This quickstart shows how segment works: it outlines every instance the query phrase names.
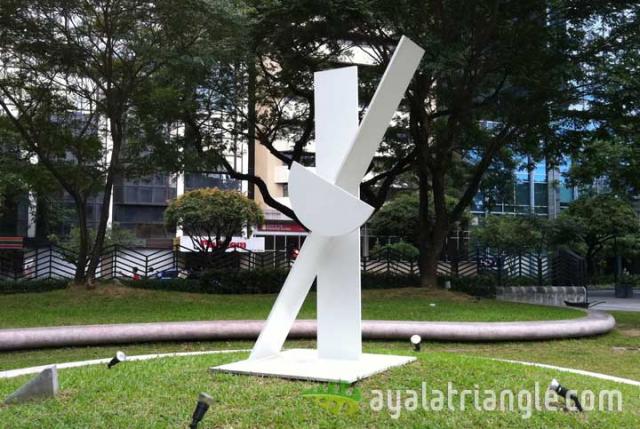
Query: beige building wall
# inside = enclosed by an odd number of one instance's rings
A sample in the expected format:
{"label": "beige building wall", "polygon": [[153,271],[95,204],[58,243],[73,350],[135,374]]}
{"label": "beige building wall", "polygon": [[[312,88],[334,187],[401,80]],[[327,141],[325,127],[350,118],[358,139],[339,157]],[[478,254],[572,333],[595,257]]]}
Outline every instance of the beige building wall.
{"label": "beige building wall", "polygon": [[[268,149],[259,143],[256,143],[255,148],[255,174],[261,178],[266,183],[270,194],[275,198],[281,199],[285,196],[283,183],[279,183],[278,178],[278,173],[283,167],[286,168],[282,162],[270,153]],[[262,209],[264,210],[269,208],[264,201],[260,192],[257,188],[255,194],[255,199]]]}

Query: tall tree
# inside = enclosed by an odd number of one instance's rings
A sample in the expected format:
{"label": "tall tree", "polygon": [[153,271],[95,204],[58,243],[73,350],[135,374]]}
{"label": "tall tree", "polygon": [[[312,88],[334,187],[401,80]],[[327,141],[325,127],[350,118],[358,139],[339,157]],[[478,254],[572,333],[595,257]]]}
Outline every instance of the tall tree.
{"label": "tall tree", "polygon": [[632,235],[637,240],[637,235],[640,230],[640,223],[637,215],[629,203],[623,199],[611,194],[601,194],[593,196],[584,196],[573,202],[559,217],[554,227],[556,243],[571,244],[585,255],[589,274],[595,274],[597,260],[602,251],[615,240],[624,238],[629,239]]}
{"label": "tall tree", "polygon": [[[3,53],[0,80],[0,106],[22,138],[24,150],[37,156],[39,162],[74,201],[80,230],[80,242],[75,281],[91,283],[95,275],[108,224],[111,195],[115,178],[124,175],[128,167],[137,165],[140,152],[147,145],[139,143],[143,136],[131,133],[137,129],[130,126],[137,113],[134,101],[146,87],[146,82],[181,54],[174,39],[197,41],[204,21],[216,18],[209,1],[190,0],[179,5],[169,1],[112,0],[28,1],[7,0],[0,7],[0,38]],[[92,247],[87,222],[87,200],[99,194],[102,207]]]}
{"label": "tall tree", "polygon": [[589,186],[599,179],[604,179],[609,189],[627,197],[637,195],[640,190],[640,176],[637,172],[640,167],[640,84],[640,5],[635,1],[590,21],[587,30],[591,48],[582,59],[582,66],[589,71],[579,83],[588,95],[575,111],[571,122],[567,124],[567,143],[572,162],[569,177],[575,185]]}
{"label": "tall tree", "polygon": [[208,252],[216,250],[226,250],[230,244],[234,235],[240,233],[243,228],[251,229],[254,225],[259,224],[263,221],[263,215],[256,203],[237,191],[226,191],[213,188],[189,191],[171,202],[165,213],[165,219],[168,224],[180,227],[186,235],[190,237],[195,248],[203,252]]}
{"label": "tall tree", "polygon": [[[420,270],[424,287],[436,285],[437,260],[447,235],[482,186],[489,169],[502,151],[517,155],[528,155],[535,159],[557,152],[559,139],[558,128],[570,105],[580,99],[578,88],[571,83],[580,77],[579,58],[585,48],[583,27],[586,19],[601,12],[593,3],[580,9],[571,1],[546,2],[541,0],[513,1],[447,1],[437,0],[421,2],[401,1],[392,3],[374,0],[361,3],[362,20],[342,38],[358,44],[384,66],[390,57],[392,48],[402,34],[406,35],[426,49],[425,58],[408,91],[404,105],[404,113],[408,119],[408,135],[405,152],[414,155],[411,165],[418,181],[420,193],[419,228]],[[449,189],[457,189],[457,203],[448,207],[446,196]]]}
{"label": "tall tree", "polygon": [[[342,1],[325,2],[284,0],[279,2],[247,1],[249,7],[242,11],[242,31],[237,31],[229,57],[209,56],[201,51],[198,57],[204,61],[193,61],[184,56],[185,61],[157,82],[159,95],[173,94],[173,101],[165,104],[164,112],[157,109],[149,110],[148,127],[161,131],[169,124],[180,124],[185,132],[176,134],[166,146],[173,150],[180,148],[172,157],[162,156],[177,162],[170,169],[225,173],[236,179],[249,181],[250,191],[255,187],[266,204],[295,220],[295,213],[271,194],[266,181],[252,170],[250,153],[248,172],[226,160],[226,155],[232,153],[237,138],[246,143],[251,153],[254,145],[264,148],[266,152],[288,166],[294,161],[306,163],[307,150],[314,137],[313,73],[324,69],[352,64],[351,44],[346,44],[340,39],[348,27],[358,25],[352,6],[345,9]],[[375,173],[360,186],[363,198],[376,207],[381,206],[395,177],[407,169],[412,155],[404,153],[404,146],[390,144],[384,156],[377,159]],[[375,79],[379,78],[377,69],[371,73],[365,68],[360,70],[363,101],[370,97]],[[400,138],[391,131],[387,140]],[[404,159],[396,163],[393,158]],[[323,17],[328,12],[332,17]]]}

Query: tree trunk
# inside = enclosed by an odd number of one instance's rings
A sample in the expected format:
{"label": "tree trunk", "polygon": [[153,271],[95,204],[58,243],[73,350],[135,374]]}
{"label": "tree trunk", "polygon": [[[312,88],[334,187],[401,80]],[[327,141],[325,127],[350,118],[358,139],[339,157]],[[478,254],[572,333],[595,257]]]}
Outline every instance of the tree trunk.
{"label": "tree trunk", "polygon": [[418,264],[420,272],[420,287],[432,288],[437,286],[438,267],[438,263],[440,259],[440,255],[445,244],[448,230],[446,227],[439,227],[429,219],[424,220],[420,219],[420,230],[418,247],[419,251]]}
{"label": "tree trunk", "polygon": [[439,254],[429,247],[425,248],[426,249],[421,248],[418,261],[420,272],[420,286],[427,288],[435,288],[437,285],[437,267],[439,258]]}
{"label": "tree trunk", "polygon": [[596,273],[595,251],[591,248],[589,248],[586,253],[585,258],[587,270],[587,275],[590,282],[594,280]]}
{"label": "tree trunk", "polygon": [[102,207],[98,226],[93,247],[90,253],[90,257],[86,275],[87,285],[89,289],[95,287],[95,276],[97,268],[101,258],[110,210],[111,197],[115,175],[119,167],[119,155],[124,139],[124,120],[123,115],[113,116],[110,121],[111,129],[111,135],[113,144],[103,191]]}
{"label": "tree trunk", "polygon": [[437,271],[440,254],[443,248],[448,231],[446,223],[446,219],[438,219],[433,216],[433,210],[429,210],[430,199],[429,198],[429,192],[431,188],[428,175],[425,168],[419,168],[418,174],[419,188],[419,198],[418,247],[419,251],[418,264],[420,272],[420,287],[433,288],[437,286]]}
{"label": "tree trunk", "polygon": [[[247,142],[248,160],[247,173],[255,177],[255,147],[257,119],[256,104],[256,95],[257,75],[255,49],[254,47],[246,65],[248,68],[247,73],[248,77],[247,88],[248,93],[247,118]],[[248,199],[255,200],[255,187],[253,183],[248,182]]]}

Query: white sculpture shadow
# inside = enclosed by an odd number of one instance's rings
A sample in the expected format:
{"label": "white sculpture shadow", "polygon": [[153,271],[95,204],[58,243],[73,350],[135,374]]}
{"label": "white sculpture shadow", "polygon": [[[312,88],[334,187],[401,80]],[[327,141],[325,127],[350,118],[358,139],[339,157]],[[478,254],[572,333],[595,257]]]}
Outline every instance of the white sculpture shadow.
{"label": "white sculpture shadow", "polygon": [[[289,185],[292,206],[299,218],[311,230],[296,260],[274,305],[248,360],[211,368],[212,371],[351,383],[381,371],[413,361],[415,357],[362,354],[361,325],[360,243],[360,228],[374,210],[359,199],[359,186],[374,156],[388,126],[424,53],[422,49],[406,37],[402,37],[362,121],[358,127],[358,80],[356,67],[348,67],[315,73],[316,174],[295,162],[291,167]],[[282,350],[285,340],[316,277],[317,281],[317,350]]]}

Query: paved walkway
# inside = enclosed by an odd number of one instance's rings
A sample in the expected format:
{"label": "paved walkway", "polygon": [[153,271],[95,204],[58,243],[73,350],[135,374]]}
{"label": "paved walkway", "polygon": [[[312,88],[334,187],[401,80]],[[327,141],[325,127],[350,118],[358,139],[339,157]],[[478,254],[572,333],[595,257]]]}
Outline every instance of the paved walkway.
{"label": "paved walkway", "polygon": [[621,311],[640,312],[640,291],[634,291],[635,293],[633,298],[615,298],[615,293],[613,289],[605,289],[601,290],[589,290],[589,301],[604,301],[604,303],[598,305],[594,308],[598,310],[609,311]]}
{"label": "paved walkway", "polygon": [[[4,329],[0,329],[0,350],[34,349],[41,348],[165,341],[250,340],[256,339],[264,324],[264,320],[227,320],[215,321],[140,323]],[[375,320],[362,322],[362,335],[364,339],[400,340],[404,341],[416,334],[427,340],[454,341],[509,341],[542,340],[591,336],[607,333],[615,327],[615,319],[606,312],[590,310],[583,318],[562,320],[519,322],[436,322]],[[289,338],[316,338],[316,320],[297,320],[289,333]]]}

